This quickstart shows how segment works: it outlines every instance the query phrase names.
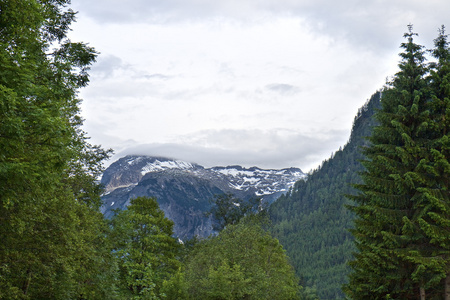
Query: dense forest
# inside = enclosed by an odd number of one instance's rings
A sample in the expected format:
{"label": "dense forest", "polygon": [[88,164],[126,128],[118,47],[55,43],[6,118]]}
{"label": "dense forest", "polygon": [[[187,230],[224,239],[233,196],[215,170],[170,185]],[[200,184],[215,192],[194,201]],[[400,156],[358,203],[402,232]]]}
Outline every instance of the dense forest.
{"label": "dense forest", "polygon": [[[126,210],[117,211],[108,221],[100,212],[102,188],[96,180],[102,172],[102,162],[109,157],[110,151],[88,143],[88,138],[81,128],[79,89],[89,84],[88,72],[98,53],[85,43],[73,43],[66,36],[76,15],[68,6],[71,0],[0,0],[0,299],[343,299],[345,294],[352,299],[450,299],[450,200],[449,196],[450,152],[450,50],[445,28],[441,28],[432,49],[428,51],[414,41],[415,34],[410,24],[401,48],[399,72],[358,111],[348,143],[268,208],[258,199],[239,200],[232,195],[219,195],[213,199],[211,212],[218,233],[202,240],[179,241],[173,234],[173,222],[166,218],[154,197],[133,198]],[[434,60],[426,63],[427,51]]]}
{"label": "dense forest", "polygon": [[355,193],[351,184],[360,182],[358,173],[364,169],[359,161],[363,157],[359,149],[367,144],[365,137],[369,136],[372,128],[376,123],[373,114],[380,105],[381,92],[377,92],[371,98],[359,111],[354,121],[351,136],[348,143],[341,149],[333,154],[331,158],[323,162],[321,166],[309,174],[306,180],[298,181],[289,193],[279,198],[270,208],[270,214],[273,224],[272,232],[285,248],[304,286],[315,290],[321,299],[340,299],[344,297],[340,287],[345,283],[349,269],[347,262],[352,259],[352,252],[356,250],[354,245],[352,236],[348,229],[352,228],[353,215],[344,205],[352,203],[344,195]]}

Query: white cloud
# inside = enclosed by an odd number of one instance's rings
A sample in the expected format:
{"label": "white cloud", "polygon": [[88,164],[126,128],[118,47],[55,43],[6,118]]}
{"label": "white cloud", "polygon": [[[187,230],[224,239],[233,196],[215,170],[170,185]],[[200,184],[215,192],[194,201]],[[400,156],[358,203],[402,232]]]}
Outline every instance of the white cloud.
{"label": "white cloud", "polygon": [[82,91],[85,127],[94,142],[120,150],[127,145],[150,144],[150,149],[179,153],[200,153],[210,161],[249,162],[274,165],[278,162],[282,165],[289,161],[302,168],[316,167],[321,161],[347,141],[354,115],[367,98],[384,84],[385,78],[395,73],[400,43],[407,24],[413,23],[420,36],[419,41],[430,46],[439,26],[447,21],[450,2],[433,0],[426,2],[416,0],[376,1],[246,0],[207,1],[203,0],[132,0],[126,1],[112,0],[74,1],[74,8],[79,11],[79,21],[73,25],[72,39],[90,42],[101,54],[96,65],[92,69],[90,86]]}

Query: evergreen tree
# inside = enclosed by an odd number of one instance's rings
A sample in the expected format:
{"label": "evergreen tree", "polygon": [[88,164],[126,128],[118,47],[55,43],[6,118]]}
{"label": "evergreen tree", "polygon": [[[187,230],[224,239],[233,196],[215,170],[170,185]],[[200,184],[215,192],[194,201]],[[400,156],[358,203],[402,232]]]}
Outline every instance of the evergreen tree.
{"label": "evergreen tree", "polygon": [[442,298],[442,289],[437,289],[438,284],[445,276],[448,263],[437,253],[432,241],[438,239],[448,239],[448,227],[439,233],[429,227],[436,219],[436,214],[445,215],[448,223],[448,195],[446,179],[446,147],[439,146],[438,140],[448,140],[442,130],[438,132],[442,125],[432,125],[437,119],[442,120],[443,114],[438,112],[432,99],[423,46],[414,43],[414,34],[410,24],[404,38],[408,40],[400,46],[405,50],[400,55],[402,59],[399,65],[400,70],[383,93],[381,110],[376,114],[379,126],[375,127],[370,138],[371,145],[363,150],[366,157],[363,163],[366,169],[362,174],[364,183],[356,186],[361,193],[354,198],[357,205],[351,208],[356,214],[354,234],[359,252],[355,254],[355,260],[350,264],[354,271],[350,276],[350,283],[344,288],[352,299],[417,299],[424,296]]}
{"label": "evergreen tree", "polygon": [[419,266],[416,276],[423,276],[431,272],[429,285],[440,286],[437,290],[442,291],[442,281],[444,281],[444,291],[445,299],[450,299],[450,200],[448,188],[449,182],[450,165],[448,161],[450,154],[449,146],[450,110],[450,54],[448,37],[445,33],[445,27],[441,26],[438,37],[434,41],[434,48],[430,52],[436,60],[430,64],[430,73],[429,77],[431,92],[431,99],[429,103],[429,107],[432,118],[429,131],[430,145],[428,154],[421,162],[421,171],[427,175],[422,178],[425,185],[421,190],[427,203],[420,207],[420,216],[416,222],[430,242],[427,252],[423,254],[421,259],[417,262]]}
{"label": "evergreen tree", "polygon": [[161,290],[164,281],[169,279],[172,275],[176,273],[180,266],[178,259],[180,245],[173,236],[173,222],[165,217],[163,211],[159,209],[158,203],[155,198],[139,197],[131,200],[129,205],[126,210],[118,211],[111,221],[112,227],[111,237],[114,245],[114,251],[118,259],[120,272],[119,277],[120,281],[119,285],[123,297],[141,299],[160,299],[162,296]]}

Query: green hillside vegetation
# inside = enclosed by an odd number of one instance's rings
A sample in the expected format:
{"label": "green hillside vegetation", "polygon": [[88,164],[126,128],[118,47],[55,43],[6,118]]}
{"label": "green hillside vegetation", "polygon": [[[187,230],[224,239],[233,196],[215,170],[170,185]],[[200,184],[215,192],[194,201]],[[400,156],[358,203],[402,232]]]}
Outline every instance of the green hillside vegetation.
{"label": "green hillside vegetation", "polygon": [[284,247],[303,285],[310,288],[316,289],[320,299],[343,299],[341,288],[349,271],[347,264],[352,258],[352,252],[356,250],[353,244],[353,239],[348,229],[352,227],[353,215],[344,205],[351,203],[344,195],[354,193],[351,183],[359,182],[358,172],[364,170],[358,160],[363,158],[359,149],[367,143],[365,137],[369,136],[374,125],[373,113],[379,106],[381,93],[377,92],[371,98],[359,111],[355,118],[349,142],[341,149],[335,153],[318,168],[310,173],[306,180],[298,181],[290,191],[272,204],[269,210],[273,226],[272,232]]}
{"label": "green hillside vegetation", "polygon": [[111,282],[116,288],[117,299],[275,299],[300,299],[301,289],[294,271],[280,243],[266,230],[268,217],[263,213],[251,213],[245,208],[240,212],[234,211],[232,219],[224,210],[235,198],[225,197],[214,207],[219,209],[212,212],[215,218],[225,217],[222,229],[217,235],[199,241],[193,240],[181,245],[173,236],[173,222],[167,219],[159,208],[155,198],[140,197],[132,200],[127,210],[118,210],[111,220],[112,227],[110,235],[115,255],[119,268],[117,279]]}

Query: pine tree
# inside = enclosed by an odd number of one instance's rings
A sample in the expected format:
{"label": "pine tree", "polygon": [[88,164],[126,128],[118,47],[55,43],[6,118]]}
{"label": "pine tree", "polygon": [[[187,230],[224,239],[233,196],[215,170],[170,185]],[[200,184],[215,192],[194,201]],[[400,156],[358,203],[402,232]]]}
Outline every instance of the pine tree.
{"label": "pine tree", "polygon": [[262,202],[262,198],[252,198],[245,200],[237,198],[232,194],[218,194],[210,201],[212,205],[210,211],[206,214],[207,216],[211,215],[213,219],[213,230],[220,231],[229,225],[236,225],[243,217],[251,215],[258,215],[261,217],[267,213],[267,205]]}
{"label": "pine tree", "polygon": [[420,153],[426,139],[426,124],[429,114],[426,108],[427,93],[425,76],[426,70],[423,46],[414,43],[414,34],[411,25],[405,36],[408,40],[400,46],[405,50],[399,55],[403,58],[399,66],[400,70],[387,88],[383,93],[381,110],[376,115],[380,125],[375,127],[370,139],[371,145],[363,151],[367,158],[363,163],[366,169],[362,176],[364,183],[356,186],[361,192],[354,199],[358,205],[352,208],[356,215],[354,234],[359,252],[355,255],[356,259],[351,265],[354,271],[350,276],[350,282],[346,289],[349,296],[355,299],[379,299],[389,297],[407,299],[415,299],[419,291],[418,286],[410,277],[414,269],[414,265],[398,254],[398,250],[404,248],[410,243],[402,231],[404,218],[413,219],[415,212],[414,207],[417,200],[415,185],[416,175],[415,170],[420,158]]}
{"label": "pine tree", "polygon": [[445,299],[450,299],[450,208],[449,182],[450,166],[448,160],[450,153],[449,144],[450,114],[450,54],[448,37],[445,33],[445,27],[441,26],[438,37],[434,41],[434,48],[429,52],[437,60],[430,64],[430,72],[429,79],[431,91],[431,99],[429,103],[429,109],[432,117],[429,133],[430,140],[427,154],[420,163],[421,172],[427,175],[422,178],[424,186],[421,190],[424,196],[426,205],[420,206],[420,216],[417,221],[418,225],[429,241],[427,251],[418,263],[419,265],[417,276],[423,276],[426,271],[431,272],[429,285],[439,291],[438,297],[442,295],[442,286],[444,286]]}
{"label": "pine tree", "polygon": [[[350,282],[345,288],[348,295],[355,299],[409,299],[442,298],[443,289],[438,287],[448,272],[447,254],[448,250],[448,207],[448,153],[445,118],[445,102],[438,86],[436,75],[428,76],[423,47],[414,43],[412,25],[405,35],[407,42],[402,44],[400,70],[383,93],[382,108],[376,115],[379,122],[370,139],[371,145],[363,150],[366,159],[363,163],[366,169],[362,176],[364,183],[356,186],[360,191],[360,195],[353,197],[357,205],[352,208],[356,215],[354,234],[359,252],[351,264],[353,272],[350,276]],[[436,49],[434,53],[443,53],[446,46],[442,42],[443,32],[436,41]]]}

